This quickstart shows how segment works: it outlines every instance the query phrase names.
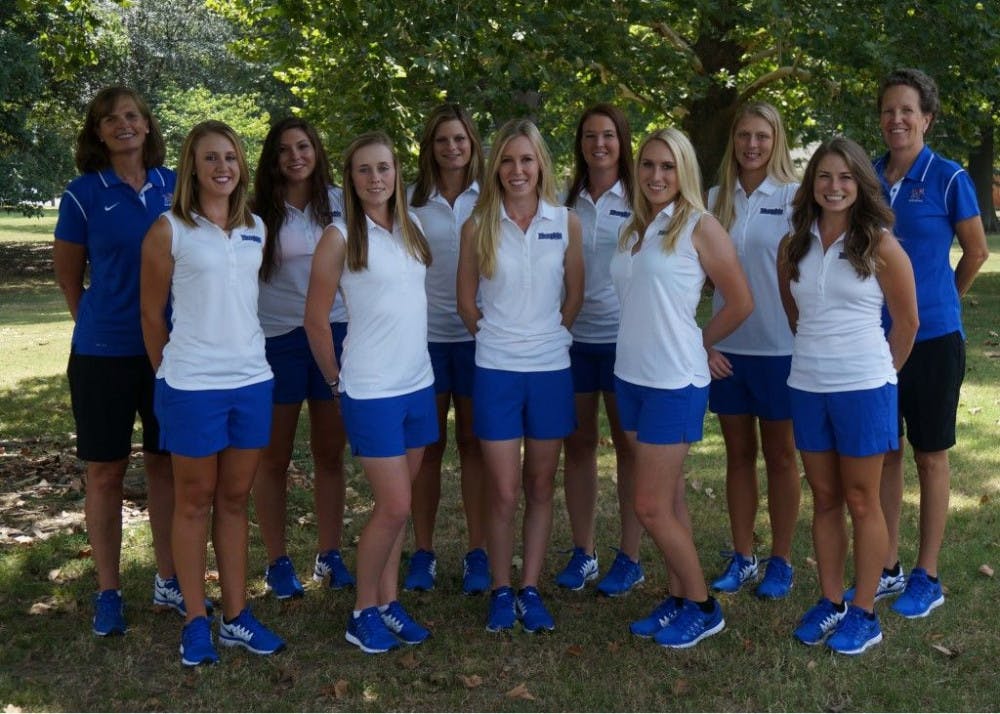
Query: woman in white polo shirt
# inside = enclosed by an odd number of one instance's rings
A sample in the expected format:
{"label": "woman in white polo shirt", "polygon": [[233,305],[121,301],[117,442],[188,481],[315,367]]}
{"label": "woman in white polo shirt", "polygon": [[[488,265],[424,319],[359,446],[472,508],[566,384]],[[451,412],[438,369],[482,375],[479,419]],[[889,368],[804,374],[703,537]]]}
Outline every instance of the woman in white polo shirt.
{"label": "woman in white polo shirt", "polygon": [[[492,575],[492,586],[487,629],[493,632],[512,629],[519,616],[525,631],[554,630],[554,620],[542,601],[537,586],[551,530],[553,489],[561,442],[575,428],[569,330],[582,304],[584,275],[579,221],[568,209],[557,205],[551,159],[537,128],[526,119],[508,121],[498,130],[493,142],[479,202],[463,228],[458,277],[458,309],[469,332],[476,336],[476,368],[473,400],[475,432],[480,439],[490,481],[487,539]],[[521,488],[525,496],[522,587],[515,598],[511,583],[514,536],[513,521]]]}
{"label": "woman in white polo shirt", "polygon": [[[789,379],[794,433],[813,495],[813,534],[822,598],[804,615],[793,635],[810,646],[826,640],[830,649],[843,654],[860,654],[883,639],[873,604],[888,546],[886,523],[880,506],[879,489],[884,455],[898,446],[897,372],[911,351],[918,323],[913,272],[905,252],[889,231],[893,218],[868,157],[858,145],[842,136],[824,142],[811,158],[794,202],[793,231],[781,244],[778,263],[781,297],[795,338]],[[844,566],[849,543],[844,520],[845,503],[852,518],[856,590],[850,606],[843,601]],[[883,303],[893,319],[888,336],[882,329]]]}

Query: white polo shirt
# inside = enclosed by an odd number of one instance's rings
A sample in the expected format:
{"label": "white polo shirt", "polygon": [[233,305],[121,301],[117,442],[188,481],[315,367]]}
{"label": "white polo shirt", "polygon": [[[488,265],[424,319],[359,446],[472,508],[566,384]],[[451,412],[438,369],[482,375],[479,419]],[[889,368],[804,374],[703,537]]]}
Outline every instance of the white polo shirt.
{"label": "white polo shirt", "polygon": [[254,226],[241,226],[227,232],[202,216],[195,214],[196,227],[187,226],[170,211],[164,213],[172,228],[171,251],[174,263],[171,285],[172,326],[157,377],[164,378],[169,386],[182,390],[234,389],[265,381],[273,376],[265,356],[264,337],[257,314],[258,275],[265,237],[263,220],[254,215]]}
{"label": "white polo shirt", "polygon": [[[306,295],[308,288],[313,254],[325,227],[317,222],[309,206],[303,211],[286,202],[286,219],[279,230],[276,248],[276,262],[269,281],[260,281],[258,308],[261,325],[267,338],[283,335],[303,325]],[[329,187],[330,206],[334,221],[343,216],[343,194],[341,188]],[[330,322],[345,322],[348,316],[339,293],[330,312]]]}
{"label": "white polo shirt", "polygon": [[808,251],[799,263],[800,279],[789,284],[798,310],[798,319],[788,385],[799,390],[823,393],[872,389],[897,381],[888,344],[884,335],[881,320],[884,296],[876,276],[861,279],[843,253],[844,235],[840,236],[824,253],[816,224],[811,231],[812,242]]}
{"label": "white polo shirt", "polygon": [[[398,225],[391,233],[366,218],[368,234],[368,269],[355,272],[344,266],[340,282],[348,314],[348,326],[341,363],[341,389],[354,399],[370,399],[392,397],[411,393],[433,384],[433,374],[427,347],[427,303],[424,286],[426,268],[406,250]],[[342,220],[333,224],[346,239],[347,229]]]}
{"label": "white polo shirt", "polygon": [[672,203],[655,216],[647,228],[639,251],[633,256],[631,250],[638,240],[637,234],[630,235],[626,250],[617,252],[611,262],[611,275],[621,303],[621,312],[614,371],[617,377],[633,384],[661,389],[680,389],[688,386],[705,387],[710,383],[707,354],[702,345],[702,333],[694,318],[706,276],[692,241],[692,233],[702,214],[692,216],[682,231],[673,250],[668,253],[663,250],[662,241],[674,209]]}
{"label": "white polo shirt", "polygon": [[568,209],[540,200],[537,212],[526,232],[522,231],[501,206],[501,222],[495,274],[489,279],[481,276],[479,286],[483,314],[476,337],[476,365],[485,368],[521,372],[550,371],[570,368],[569,349],[572,339],[570,333],[561,323],[561,309],[564,285],[564,259],[569,240]]}
{"label": "white polo shirt", "polygon": [[[754,309],[748,318],[735,331],[714,346],[721,351],[745,355],[770,356],[783,356],[791,354],[793,337],[788,325],[778,290],[776,260],[781,239],[791,231],[792,200],[798,187],[797,183],[781,184],[769,177],[748,197],[738,181],[734,191],[734,223],[729,232],[748,281],[754,300]],[[723,307],[723,298],[717,290],[713,296],[713,315]],[[719,189],[718,185],[709,191],[709,206],[715,206]]]}
{"label": "white polo shirt", "polygon": [[[424,206],[410,208],[419,219],[431,248],[433,259],[432,264],[427,270],[425,283],[428,305],[428,339],[432,342],[454,342],[469,341],[473,339],[458,314],[457,307],[456,286],[461,228],[471,214],[479,195],[480,190],[477,182],[473,182],[466,190],[455,199],[454,207],[435,189]],[[408,201],[412,199],[413,186],[408,189]]]}
{"label": "white polo shirt", "polygon": [[621,183],[617,181],[611,188],[603,193],[595,203],[586,188],[582,189],[573,206],[581,222],[583,250],[585,269],[585,293],[582,308],[571,328],[574,340],[585,343],[598,344],[613,343],[617,337],[620,306],[611,278],[610,263],[616,251],[621,227],[633,214]]}

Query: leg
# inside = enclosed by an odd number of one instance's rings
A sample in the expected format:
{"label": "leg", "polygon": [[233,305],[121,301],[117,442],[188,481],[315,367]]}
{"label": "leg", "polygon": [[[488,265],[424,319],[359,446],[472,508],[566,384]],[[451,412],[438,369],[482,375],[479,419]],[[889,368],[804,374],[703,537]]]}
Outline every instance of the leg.
{"label": "leg", "polygon": [[272,419],[269,445],[261,453],[259,466],[253,484],[253,495],[256,514],[269,563],[282,556],[287,554],[286,536],[287,500],[287,471],[291,458],[301,404],[273,404]]}
{"label": "leg", "polygon": [[97,573],[99,591],[120,589],[120,559],[122,528],[121,510],[122,506],[123,481],[128,458],[117,461],[87,463],[85,506],[85,518],[88,536]]}
{"label": "leg", "polygon": [[844,567],[848,545],[844,512],[844,493],[839,476],[839,459],[833,450],[818,452],[800,451],[806,474],[813,495],[813,517],[812,532],[822,594],[833,603],[839,603],[843,600],[844,578]]}
{"label": "leg", "polygon": [[260,449],[243,449],[228,447],[218,454],[218,479],[214,503],[213,526],[213,544],[218,565],[224,617],[231,620],[240,614],[246,604],[246,584],[248,533],[248,506],[250,494],[260,457]]}
{"label": "leg", "polygon": [[344,452],[346,439],[342,418],[336,402],[331,400],[308,400],[310,423],[310,444],[314,465],[314,506],[317,518],[318,553],[341,548],[345,504]]}
{"label": "leg", "polygon": [[375,504],[371,517],[361,533],[358,545],[356,610],[362,610],[379,604],[379,597],[392,553],[396,551],[396,566],[398,570],[398,550],[401,546],[401,535],[410,513],[411,499],[411,474],[408,456],[401,455],[390,457],[362,457],[360,461],[372,488]]}
{"label": "leg", "polygon": [[511,574],[514,540],[513,520],[516,510],[521,478],[521,439],[503,440],[481,440],[482,450],[488,476],[488,490],[489,508],[486,531],[488,551],[490,561],[493,589],[511,585]]}
{"label": "leg", "polygon": [[522,579],[522,586],[537,586],[545,555],[549,542],[552,523],[552,504],[555,473],[558,467],[559,456],[562,439],[529,439],[525,440],[525,450],[523,474],[523,488],[525,496],[525,507],[523,529],[524,553]]}
{"label": "leg", "polygon": [[886,559],[884,568],[892,568],[899,560],[899,529],[904,482],[903,461],[903,439],[901,436],[899,449],[886,453],[883,462],[880,489],[880,501],[887,528],[888,542]]}
{"label": "leg", "polygon": [[920,485],[920,531],[919,551],[916,566],[926,570],[929,576],[936,577],[938,570],[938,560],[945,529],[950,499],[950,468],[948,451],[924,452],[914,450],[914,454]]}
{"label": "leg", "polygon": [[875,594],[877,590],[888,543],[884,517],[879,500],[879,488],[883,456],[879,455],[860,457],[839,456],[839,471],[845,500],[852,519],[856,590],[853,604],[869,612],[873,611]]}
{"label": "leg", "polygon": [[218,455],[196,458],[172,454],[175,498],[171,538],[172,549],[177,576],[187,609],[187,622],[206,614],[204,603],[204,579],[206,564],[206,550],[210,517],[218,475]]}
{"label": "leg", "polygon": [[617,482],[617,491],[621,532],[619,549],[634,561],[638,561],[642,528],[634,510],[634,494],[635,490],[634,475],[635,461],[633,449],[622,429],[619,417],[616,398],[614,392],[604,392],[603,396],[616,456]]}
{"label": "leg", "polygon": [[761,420],[760,424],[761,445],[767,474],[768,507],[772,536],[771,554],[783,558],[786,562],[791,562],[791,545],[798,518],[801,494],[800,478],[796,458],[791,420]]}
{"label": "leg", "polygon": [[755,420],[750,414],[738,415],[719,415],[719,420],[725,443],[727,464],[726,473],[726,493],[734,551],[748,559],[753,555],[753,533],[758,504],[758,486],[756,469],[757,439]]}
{"label": "leg", "polygon": [[439,429],[439,440],[424,449],[423,460],[413,484],[412,503],[412,517],[415,547],[420,550],[433,551],[433,537],[441,492],[441,474],[442,462],[447,443],[447,417],[450,405],[451,392],[436,394],[436,400]]}
{"label": "leg", "polygon": [[455,413],[455,434],[461,473],[461,488],[468,533],[468,544],[469,550],[486,547],[487,497],[487,476],[481,446],[473,431],[473,410],[471,398],[454,395]]}
{"label": "leg", "polygon": [[[405,535],[405,517],[404,519],[379,579],[378,592],[378,605],[384,605],[390,603],[398,598],[398,579],[402,548]],[[405,457],[405,466],[408,472],[408,477],[406,481],[407,491],[412,494],[412,485],[424,461],[424,447],[407,449]]]}
{"label": "leg", "polygon": [[144,451],[144,464],[147,480],[147,503],[157,572],[164,580],[174,576],[175,570],[170,544],[174,502],[174,492],[173,479],[169,454],[160,454]]}
{"label": "leg", "polygon": [[564,480],[565,501],[572,533],[573,545],[592,555],[595,549],[595,514],[597,495],[597,477],[598,415],[599,393],[575,393],[575,404],[578,427],[565,441]]}

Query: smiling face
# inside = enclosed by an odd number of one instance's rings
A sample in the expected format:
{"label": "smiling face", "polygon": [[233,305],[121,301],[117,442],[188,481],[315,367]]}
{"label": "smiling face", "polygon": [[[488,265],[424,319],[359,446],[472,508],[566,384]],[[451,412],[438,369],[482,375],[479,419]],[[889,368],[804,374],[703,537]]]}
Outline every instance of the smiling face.
{"label": "smiling face", "polygon": [[920,94],[915,88],[901,84],[889,87],[883,94],[880,115],[880,126],[884,140],[890,151],[911,151],[918,152],[924,147],[924,136],[930,125],[934,115],[922,112]]}
{"label": "smiling face", "polygon": [[134,100],[126,95],[122,95],[115,102],[110,112],[98,121],[96,131],[99,140],[105,144],[110,154],[141,150],[149,133],[149,123],[142,113]]}
{"label": "smiling face", "polygon": [[289,184],[305,182],[311,177],[316,165],[316,156],[315,149],[307,134],[300,128],[292,128],[283,131],[279,140],[278,153],[278,163],[279,171]]}
{"label": "smiling face", "polygon": [[438,167],[442,172],[464,170],[471,160],[472,150],[472,144],[467,131],[463,122],[457,119],[451,119],[440,123],[434,133],[433,146],[433,156]]}
{"label": "smiling face", "polygon": [[395,188],[396,174],[395,164],[391,150],[383,144],[373,143],[357,149],[351,159],[351,179],[352,185],[364,210],[368,213],[383,209],[391,199]]}
{"label": "smiling face", "polygon": [[774,139],[774,132],[770,124],[762,117],[750,114],[741,119],[734,128],[733,139],[734,157],[739,166],[741,174],[745,172],[752,173],[765,173],[773,151]]}
{"label": "smiling face", "polygon": [[639,159],[637,177],[640,189],[651,206],[653,213],[658,213],[677,198],[679,187],[676,161],[673,153],[665,142],[656,139],[648,142],[643,149]]}
{"label": "smiling face", "polygon": [[585,120],[582,127],[580,145],[581,151],[588,168],[592,171],[617,169],[620,153],[620,143],[616,127],[611,118],[603,114],[595,113]]}
{"label": "smiling face", "polygon": [[831,152],[818,161],[813,188],[814,199],[823,212],[838,213],[849,211],[857,199],[858,189],[858,184],[846,161],[840,154]]}
{"label": "smiling face", "polygon": [[195,176],[202,204],[213,197],[227,199],[238,186],[240,178],[240,170],[238,153],[234,145],[226,136],[216,133],[208,133],[199,139],[194,147]]}
{"label": "smiling face", "polygon": [[504,147],[501,153],[498,171],[498,177],[505,195],[511,197],[536,195],[540,172],[539,160],[532,143],[526,136],[519,135],[512,138]]}

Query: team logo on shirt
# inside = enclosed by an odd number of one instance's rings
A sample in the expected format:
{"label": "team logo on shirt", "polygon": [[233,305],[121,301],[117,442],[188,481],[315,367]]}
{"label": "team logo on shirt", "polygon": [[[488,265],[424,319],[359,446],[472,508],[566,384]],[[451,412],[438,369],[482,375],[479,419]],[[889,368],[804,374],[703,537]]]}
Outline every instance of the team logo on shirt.
{"label": "team logo on shirt", "polygon": [[170,208],[172,201],[172,193],[163,193],[164,203],[164,208]]}
{"label": "team logo on shirt", "polygon": [[765,215],[775,215],[779,216],[784,214],[784,209],[780,207],[776,208],[772,208],[760,207],[760,214]]}
{"label": "team logo on shirt", "polygon": [[333,218],[341,218],[342,216],[342,212],[338,210],[333,210],[331,214]]}
{"label": "team logo on shirt", "polygon": [[561,240],[563,236],[561,232],[556,231],[554,232],[538,232],[538,240]]}
{"label": "team logo on shirt", "polygon": [[244,241],[248,241],[257,243],[261,243],[262,239],[260,236],[252,234],[241,234],[241,239]]}
{"label": "team logo on shirt", "polygon": [[631,216],[631,212],[629,211],[613,209],[609,209],[608,215],[617,217],[628,218]]}
{"label": "team logo on shirt", "polygon": [[923,203],[925,199],[925,190],[923,186],[919,186],[912,189],[909,195],[908,201],[911,203]]}
{"label": "team logo on shirt", "polygon": [[845,251],[840,251],[838,255],[838,259],[844,260],[848,260],[848,257]]}

